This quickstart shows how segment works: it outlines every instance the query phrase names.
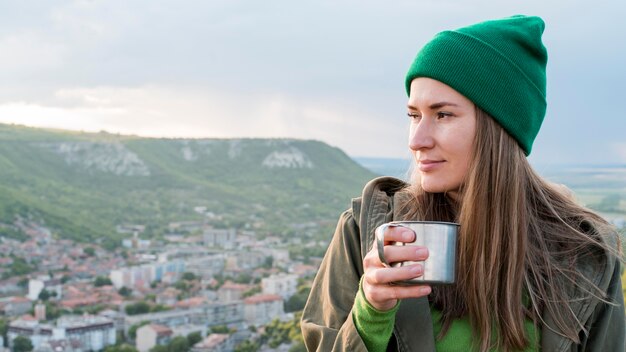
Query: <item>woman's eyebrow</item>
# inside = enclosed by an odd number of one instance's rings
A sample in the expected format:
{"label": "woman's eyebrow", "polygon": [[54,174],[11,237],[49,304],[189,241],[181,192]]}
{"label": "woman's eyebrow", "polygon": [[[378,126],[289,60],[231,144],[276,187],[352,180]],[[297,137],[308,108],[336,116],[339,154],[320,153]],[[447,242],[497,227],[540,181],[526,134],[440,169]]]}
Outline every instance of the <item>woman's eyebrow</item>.
{"label": "woman's eyebrow", "polygon": [[445,106],[451,106],[458,107],[458,104],[453,103],[443,101],[445,102],[440,102],[432,104],[429,107],[431,110],[438,109]]}
{"label": "woman's eyebrow", "polygon": [[[439,102],[431,104],[429,107],[430,110],[438,109],[445,106],[451,106],[458,107],[459,105],[454,103],[448,102],[442,101],[444,102]],[[409,104],[408,103],[407,108],[410,110],[418,110],[418,108],[416,106]]]}

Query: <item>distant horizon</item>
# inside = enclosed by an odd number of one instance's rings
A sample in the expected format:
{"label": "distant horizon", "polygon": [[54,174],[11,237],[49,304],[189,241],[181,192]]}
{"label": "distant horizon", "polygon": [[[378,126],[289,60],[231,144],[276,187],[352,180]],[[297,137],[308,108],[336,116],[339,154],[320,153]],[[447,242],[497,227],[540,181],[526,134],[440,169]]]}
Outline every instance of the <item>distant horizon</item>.
{"label": "distant horizon", "polygon": [[[224,137],[217,137],[205,136],[201,137],[155,136],[144,136],[136,134],[130,134],[103,130],[97,131],[76,130],[66,128],[39,126],[34,126],[17,123],[10,123],[0,122],[0,125],[13,126],[19,128],[26,128],[46,130],[61,132],[92,134],[100,134],[105,133],[111,135],[123,137],[143,138],[148,139],[190,140],[213,139],[227,140],[228,139],[273,139],[318,141],[340,149],[354,160],[359,159],[362,161],[371,161],[380,160],[398,162],[410,162],[411,158],[407,150],[407,157],[366,155],[362,154],[356,155],[351,154],[338,146],[335,146],[322,140],[311,138],[283,137],[242,136]],[[607,167],[611,168],[620,167],[626,167],[626,162],[602,163],[551,163],[533,162],[531,159],[531,164],[535,167],[556,167],[560,168],[567,167]]]}

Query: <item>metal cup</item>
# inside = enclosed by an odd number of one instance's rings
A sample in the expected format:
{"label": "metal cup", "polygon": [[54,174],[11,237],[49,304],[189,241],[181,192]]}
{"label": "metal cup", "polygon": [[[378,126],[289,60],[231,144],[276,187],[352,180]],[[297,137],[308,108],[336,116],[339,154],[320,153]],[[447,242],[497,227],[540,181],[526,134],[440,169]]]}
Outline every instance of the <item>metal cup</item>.
{"label": "metal cup", "polygon": [[[404,285],[427,284],[451,284],[455,282],[456,253],[457,237],[459,224],[447,222],[421,221],[397,221],[384,224],[378,227],[375,232],[378,252],[380,260],[384,265],[392,267],[397,267],[419,263],[423,266],[423,276],[394,283]],[[424,261],[407,261],[388,264],[384,254],[384,232],[389,227],[403,227],[411,229],[415,234],[415,240],[412,242],[392,242],[391,245],[402,246],[406,245],[417,246],[423,246],[429,249],[429,257]]]}

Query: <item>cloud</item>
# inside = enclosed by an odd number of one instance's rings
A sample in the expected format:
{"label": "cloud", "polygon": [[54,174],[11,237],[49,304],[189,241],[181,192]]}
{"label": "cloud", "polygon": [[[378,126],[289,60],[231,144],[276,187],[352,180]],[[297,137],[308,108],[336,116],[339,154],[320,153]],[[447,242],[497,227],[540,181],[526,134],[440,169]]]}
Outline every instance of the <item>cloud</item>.
{"label": "cloud", "polygon": [[113,133],[132,134],[155,137],[192,137],[196,138],[217,137],[284,137],[322,140],[339,147],[354,155],[385,155],[404,151],[406,143],[403,128],[390,129],[385,120],[363,108],[345,108],[350,104],[310,100],[279,94],[247,97],[234,93],[197,87],[144,86],[131,88],[129,87],[107,87],[63,89],[56,91],[54,104],[45,105],[23,102],[12,102],[0,104],[0,122],[66,129],[89,131],[105,130]]}
{"label": "cloud", "polygon": [[[615,157],[604,153],[609,143],[622,141],[626,121],[615,113],[626,75],[626,66],[620,61],[626,54],[622,41],[626,2],[614,0],[603,6],[584,0],[546,2],[539,0],[494,3],[486,0],[460,2],[451,0],[397,1],[391,5],[369,0],[299,2],[293,1],[192,0],[181,2],[165,1],[77,0],[48,2],[0,2],[0,118],[73,129],[106,130],[151,135],[225,136],[283,136],[320,139],[358,155],[396,156],[405,154],[403,74],[420,46],[439,31],[466,25],[477,21],[520,13],[542,16],[546,22],[544,41],[549,50],[548,77],[548,114],[532,156],[541,161],[574,162],[581,158],[604,159]],[[602,143],[594,141],[591,135],[602,135]]]}
{"label": "cloud", "polygon": [[35,73],[57,68],[62,64],[66,55],[66,48],[62,45],[55,43],[49,41],[37,31],[20,31],[0,37],[0,63],[3,73],[0,73],[0,77],[13,76],[18,76],[22,73]]}

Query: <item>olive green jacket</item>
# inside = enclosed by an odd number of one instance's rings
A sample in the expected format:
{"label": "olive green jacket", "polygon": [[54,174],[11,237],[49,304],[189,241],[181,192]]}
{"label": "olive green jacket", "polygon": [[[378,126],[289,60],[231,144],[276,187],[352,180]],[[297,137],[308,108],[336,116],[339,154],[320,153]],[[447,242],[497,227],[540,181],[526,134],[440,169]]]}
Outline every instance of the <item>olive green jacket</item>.
{"label": "olive green jacket", "polygon": [[[351,209],[342,214],[335,233],[314,282],[302,316],[301,327],[308,351],[368,351],[353,323],[352,311],[354,299],[358,290],[360,277],[363,273],[362,259],[372,247],[374,229],[381,224],[398,218],[398,209],[394,206],[400,194],[395,193],[406,185],[402,181],[389,177],[381,177],[372,181],[364,188],[362,197],[353,200]],[[625,351],[625,332],[624,303],[621,284],[619,261],[608,253],[605,257],[603,270],[589,266],[584,268],[596,285],[607,292],[608,298],[614,305],[607,304],[597,300],[571,303],[571,307],[589,333],[580,332],[581,344],[577,345],[543,325],[541,331],[541,347],[543,351]],[[433,327],[428,298],[403,299],[397,313],[392,337],[388,347],[388,351],[435,351]],[[552,317],[546,312],[543,317],[548,326],[554,326]]]}

